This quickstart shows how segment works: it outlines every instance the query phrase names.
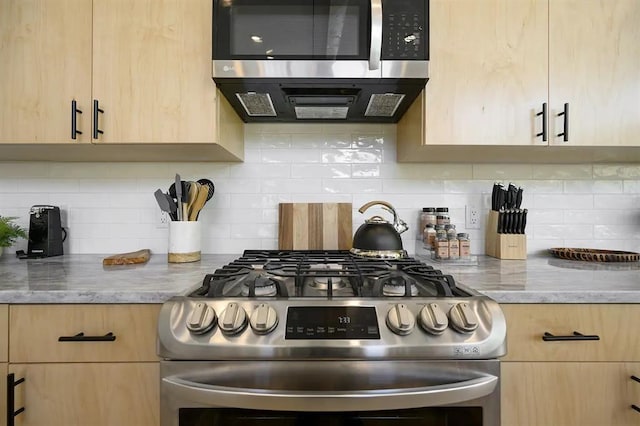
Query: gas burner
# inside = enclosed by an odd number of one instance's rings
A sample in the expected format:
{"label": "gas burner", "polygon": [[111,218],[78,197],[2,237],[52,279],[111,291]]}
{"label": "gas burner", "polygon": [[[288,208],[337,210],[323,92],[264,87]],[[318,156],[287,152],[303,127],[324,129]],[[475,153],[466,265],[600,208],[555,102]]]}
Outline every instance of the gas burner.
{"label": "gas burner", "polygon": [[248,296],[251,290],[252,284],[255,291],[255,296],[261,297],[264,296],[276,296],[278,292],[276,285],[275,279],[262,275],[258,275],[254,278],[248,277],[243,283],[241,294],[243,296]]}
{"label": "gas burner", "polygon": [[410,288],[410,296],[418,296],[418,289],[416,285],[414,280],[409,278],[398,275],[393,275],[387,278],[382,278],[383,292],[384,296],[406,296],[406,286],[408,281]]}
{"label": "gas burner", "polygon": [[347,287],[347,282],[343,278],[335,277],[314,277],[310,283],[310,287],[319,290],[327,290],[329,286],[329,281],[331,282],[331,286],[333,290],[341,289]]}

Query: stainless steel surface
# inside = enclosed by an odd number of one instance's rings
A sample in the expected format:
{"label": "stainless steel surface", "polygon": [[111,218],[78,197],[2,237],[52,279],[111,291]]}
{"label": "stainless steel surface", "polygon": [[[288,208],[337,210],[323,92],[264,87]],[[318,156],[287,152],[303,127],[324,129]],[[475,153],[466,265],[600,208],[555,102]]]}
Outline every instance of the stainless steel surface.
{"label": "stainless steel surface", "polygon": [[483,426],[500,426],[499,391],[500,366],[497,360],[482,361],[405,361],[387,362],[365,361],[334,361],[330,363],[319,361],[306,361],[300,362],[274,361],[259,363],[206,361],[189,363],[172,361],[161,361],[161,426],[178,426],[177,413],[180,408],[196,407],[201,408],[230,407],[250,409],[284,410],[313,412],[340,411],[401,410],[408,408],[450,406],[483,407]]}
{"label": "stainless steel surface", "polygon": [[[461,333],[449,327],[441,335],[435,336],[426,332],[420,327],[414,327],[409,335],[401,336],[394,333],[386,326],[387,313],[399,300],[391,298],[344,298],[329,300],[317,298],[301,298],[284,300],[262,299],[203,299],[180,296],[169,300],[162,307],[158,322],[159,356],[166,359],[202,360],[277,359],[295,360],[316,359],[430,359],[434,360],[451,359],[490,359],[505,355],[506,320],[498,304],[489,298],[481,296],[469,298],[448,297],[444,298],[400,298],[415,320],[427,303],[437,302],[444,311],[448,312],[459,303],[465,302],[478,319],[478,327],[471,333]],[[302,306],[371,306],[375,308],[381,339],[361,340],[337,339],[319,339],[299,340],[285,339],[287,312],[289,308]],[[280,321],[271,333],[259,336],[250,328],[244,328],[232,338],[221,332],[220,327],[230,301],[251,315],[260,303],[266,303],[275,310]],[[219,315],[219,325],[206,334],[190,334],[186,324],[197,303],[206,303]]]}
{"label": "stainless steel surface", "polygon": [[370,258],[391,259],[395,259],[406,258],[408,255],[405,250],[371,250],[363,249],[353,248],[349,251],[355,255]]}
{"label": "stainless steel surface", "polygon": [[421,79],[428,78],[428,61],[398,61],[384,60],[380,62],[380,68],[373,70],[369,69],[369,61],[343,60],[337,61],[323,60],[212,60],[212,78],[305,78],[314,79],[347,78],[368,79],[391,78]]}
{"label": "stainless steel surface", "polygon": [[371,14],[371,34],[370,32],[371,39],[369,59],[369,70],[376,70],[380,68],[381,53],[382,47],[382,0],[370,0]]}

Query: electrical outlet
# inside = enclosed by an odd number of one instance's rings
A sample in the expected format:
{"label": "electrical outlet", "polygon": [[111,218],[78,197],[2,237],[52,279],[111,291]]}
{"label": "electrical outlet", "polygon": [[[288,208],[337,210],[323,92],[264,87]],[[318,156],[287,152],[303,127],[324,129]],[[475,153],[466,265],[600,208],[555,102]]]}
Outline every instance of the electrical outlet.
{"label": "electrical outlet", "polygon": [[158,212],[157,220],[156,224],[156,228],[168,228],[168,224],[170,220],[168,213],[162,210],[157,210]]}
{"label": "electrical outlet", "polygon": [[465,222],[465,229],[480,229],[480,211],[477,206],[467,205],[465,208],[466,217]]}

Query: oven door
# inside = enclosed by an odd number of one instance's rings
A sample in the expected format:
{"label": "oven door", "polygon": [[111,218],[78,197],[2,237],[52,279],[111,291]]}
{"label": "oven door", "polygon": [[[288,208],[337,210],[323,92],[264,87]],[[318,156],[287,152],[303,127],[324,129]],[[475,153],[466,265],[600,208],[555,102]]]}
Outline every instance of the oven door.
{"label": "oven door", "polygon": [[499,361],[447,361],[427,362],[405,361],[282,361],[221,362],[163,361],[161,365],[162,426],[236,425],[297,425],[301,424],[376,425],[396,424],[430,426],[498,426],[500,421],[499,404]]}

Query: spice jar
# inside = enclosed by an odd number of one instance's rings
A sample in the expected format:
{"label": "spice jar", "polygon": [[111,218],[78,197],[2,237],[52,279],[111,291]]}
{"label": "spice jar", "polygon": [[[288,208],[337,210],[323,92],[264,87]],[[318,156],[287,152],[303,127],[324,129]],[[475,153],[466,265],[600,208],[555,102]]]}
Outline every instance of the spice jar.
{"label": "spice jar", "polygon": [[434,247],[434,242],[436,238],[436,230],[434,225],[432,224],[427,224],[424,229],[423,234],[423,243],[431,249]]}
{"label": "spice jar", "polygon": [[448,239],[457,238],[457,233],[455,225],[451,224],[445,224],[444,227],[445,231],[446,229]]}
{"label": "spice jar", "polygon": [[[436,257],[442,259],[449,259],[449,244],[446,232],[443,225],[436,225],[436,234],[435,245]],[[437,228],[440,227],[440,229]]]}
{"label": "spice jar", "polygon": [[418,229],[424,230],[427,224],[436,225],[436,219],[437,221],[436,215],[435,208],[431,207],[423,207],[420,216],[420,224]]}
{"label": "spice jar", "polygon": [[449,234],[448,237],[448,241],[449,259],[458,259],[460,256],[459,245],[459,241],[456,234],[454,233],[453,235]]}
{"label": "spice jar", "polygon": [[458,233],[457,236],[459,243],[459,253],[461,258],[469,258],[471,254],[470,247],[470,239],[468,233]]}
{"label": "spice jar", "polygon": [[449,211],[447,207],[439,207],[437,208],[436,209],[436,224],[442,224],[440,225],[450,224],[450,220]]}

